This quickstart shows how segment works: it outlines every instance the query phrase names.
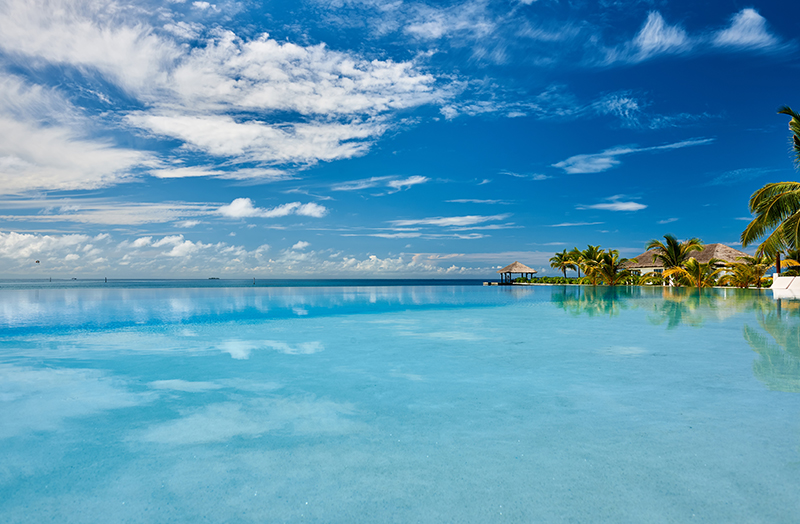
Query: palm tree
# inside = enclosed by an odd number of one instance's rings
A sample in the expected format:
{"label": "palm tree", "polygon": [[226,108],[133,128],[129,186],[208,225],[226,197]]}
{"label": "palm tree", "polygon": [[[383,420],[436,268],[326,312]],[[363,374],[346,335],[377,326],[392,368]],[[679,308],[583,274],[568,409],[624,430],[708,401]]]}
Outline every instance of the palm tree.
{"label": "palm tree", "polygon": [[754,281],[754,276],[752,268],[742,263],[735,263],[728,266],[730,272],[722,276],[719,281],[719,284],[724,285],[731,285],[740,288],[748,288]]}
{"label": "palm tree", "polygon": [[582,254],[580,250],[575,246],[569,253],[570,259],[572,263],[573,263],[578,275],[579,280],[581,277],[581,272]]}
{"label": "palm tree", "polygon": [[625,258],[620,259],[618,250],[611,250],[601,253],[598,259],[597,270],[604,284],[610,286],[615,286],[621,283],[626,279],[631,276],[630,270],[626,269],[625,265],[629,260]]}
{"label": "palm tree", "polygon": [[564,278],[566,278],[566,269],[575,269],[576,266],[571,259],[569,254],[565,249],[560,253],[556,253],[554,257],[550,258],[550,267],[562,271]]}
{"label": "palm tree", "polygon": [[599,260],[604,251],[598,246],[587,245],[587,249],[581,251],[581,260],[584,272],[591,282],[592,286],[596,286],[600,276],[599,271]]}
{"label": "palm tree", "polygon": [[774,262],[768,255],[758,254],[754,256],[737,257],[737,260],[742,260],[743,262],[734,263],[730,266],[733,271],[733,278],[725,279],[739,287],[748,287],[754,284],[760,289],[764,276],[770,267],[774,266]]}
{"label": "palm tree", "polygon": [[[741,242],[744,247],[766,236],[758,248],[758,253],[776,257],[776,271],[780,274],[780,253],[788,249],[800,249],[800,182],[779,182],[768,184],[752,194],[749,203],[750,212],[755,215],[741,235]],[[792,133],[792,142],[796,164],[800,166],[800,115],[787,106],[782,106],[777,113],[791,116],[789,127]]]}
{"label": "palm tree", "polygon": [[700,263],[694,258],[689,258],[680,266],[673,267],[664,271],[664,277],[669,278],[673,278],[678,284],[696,288],[713,287],[717,282],[717,275],[725,271],[726,267],[715,267],[723,261],[713,258],[707,263]]}
{"label": "palm tree", "polygon": [[681,267],[688,258],[691,251],[701,251],[703,247],[702,241],[696,237],[680,243],[675,236],[668,234],[664,236],[665,242],[663,243],[655,239],[651,240],[646,247],[647,250],[653,249],[657,250],[652,261],[660,260],[665,270],[677,267]]}

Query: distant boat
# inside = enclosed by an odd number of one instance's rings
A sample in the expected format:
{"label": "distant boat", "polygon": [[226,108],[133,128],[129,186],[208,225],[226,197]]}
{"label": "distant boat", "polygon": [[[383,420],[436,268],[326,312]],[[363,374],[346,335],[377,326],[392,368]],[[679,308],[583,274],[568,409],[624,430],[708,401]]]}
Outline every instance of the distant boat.
{"label": "distant boat", "polygon": [[212,280],[219,280],[219,277],[210,277],[207,279]]}

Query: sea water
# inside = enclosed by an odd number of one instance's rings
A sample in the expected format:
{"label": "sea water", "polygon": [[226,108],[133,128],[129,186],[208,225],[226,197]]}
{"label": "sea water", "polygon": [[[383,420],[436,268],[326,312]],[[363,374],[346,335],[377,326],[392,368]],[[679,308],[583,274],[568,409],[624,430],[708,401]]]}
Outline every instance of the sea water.
{"label": "sea water", "polygon": [[645,522],[798,522],[800,503],[800,312],[797,302],[775,301],[769,291],[532,286],[408,285],[344,285],[281,287],[170,284],[48,284],[4,284],[0,297],[0,521],[13,523],[306,522],[332,523]]}

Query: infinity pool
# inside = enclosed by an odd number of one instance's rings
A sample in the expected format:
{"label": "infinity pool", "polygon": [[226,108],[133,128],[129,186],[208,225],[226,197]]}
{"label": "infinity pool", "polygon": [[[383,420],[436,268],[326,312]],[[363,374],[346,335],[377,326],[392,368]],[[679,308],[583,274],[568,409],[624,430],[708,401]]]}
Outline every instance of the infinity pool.
{"label": "infinity pool", "polygon": [[0,288],[0,520],[13,523],[308,522],[330,523],[649,522],[798,522],[800,500],[800,302],[774,301],[769,291],[553,287],[412,286],[147,288],[112,288],[99,285],[93,288]]}

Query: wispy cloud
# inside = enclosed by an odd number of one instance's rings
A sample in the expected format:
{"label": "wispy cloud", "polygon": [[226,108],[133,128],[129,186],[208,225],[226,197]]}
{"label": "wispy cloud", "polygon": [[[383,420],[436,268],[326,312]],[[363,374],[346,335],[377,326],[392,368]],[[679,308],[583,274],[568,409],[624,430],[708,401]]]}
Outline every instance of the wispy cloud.
{"label": "wispy cloud", "polygon": [[622,162],[618,157],[638,153],[671,150],[712,143],[714,138],[699,138],[658,146],[644,147],[620,146],[606,150],[600,153],[575,155],[563,161],[553,164],[553,167],[560,168],[569,174],[590,173],[597,173],[605,171],[617,166]]}
{"label": "wispy cloud", "polygon": [[546,227],[568,227],[585,226],[600,225],[605,223],[603,222],[576,222],[572,223],[568,222],[563,222],[565,223],[561,223],[549,225]]}
{"label": "wispy cloud", "polygon": [[717,32],[713,37],[712,42],[714,46],[726,48],[740,48],[761,49],[775,47],[780,43],[779,39],[768,31],[766,20],[755,10],[751,8],[745,8],[733,16],[728,27]]}
{"label": "wispy cloud", "polygon": [[666,224],[678,221],[680,219],[676,218],[669,218],[661,220],[660,220],[656,223],[661,224]]}
{"label": "wispy cloud", "polygon": [[497,215],[476,215],[445,217],[438,217],[418,219],[400,220],[394,220],[389,222],[395,227],[421,226],[422,225],[444,227],[451,227],[458,226],[462,227],[475,225],[491,221],[503,220],[512,215],[509,214],[501,214]]}
{"label": "wispy cloud", "polygon": [[415,175],[405,178],[401,178],[394,176],[388,176],[374,177],[338,183],[331,186],[331,190],[336,191],[356,191],[378,187],[386,187],[390,189],[389,193],[393,193],[398,191],[407,189],[413,186],[425,183],[430,181],[429,177]]}
{"label": "wispy cloud", "polygon": [[510,203],[502,200],[488,199],[453,199],[451,200],[446,200],[446,202],[451,203],[465,203],[488,204],[501,204],[506,205]]}
{"label": "wispy cloud", "polygon": [[607,202],[590,205],[579,205],[575,207],[578,209],[592,209],[612,211],[638,211],[646,208],[647,206],[643,204],[629,200],[622,200],[626,197],[623,195],[614,195],[614,196],[607,198]]}
{"label": "wispy cloud", "polygon": [[743,169],[730,170],[718,175],[708,182],[708,185],[732,185],[751,180],[777,172],[779,169],[769,168],[741,168]]}
{"label": "wispy cloud", "polygon": [[713,50],[736,51],[746,50],[769,51],[780,51],[788,48],[779,38],[770,32],[766,20],[754,8],[745,8],[732,16],[728,27],[718,30],[708,30],[691,35],[679,25],[669,25],[659,11],[651,11],[638,33],[629,41],[619,46],[605,49],[603,58],[596,62],[602,65],[608,65],[619,62],[636,63],[665,55],[675,55],[702,52]]}

